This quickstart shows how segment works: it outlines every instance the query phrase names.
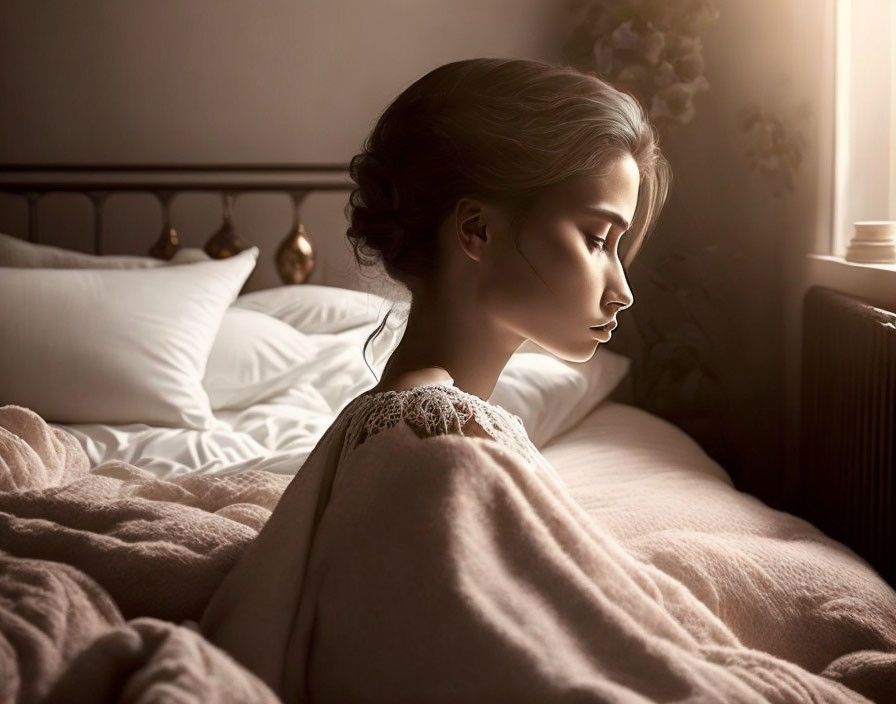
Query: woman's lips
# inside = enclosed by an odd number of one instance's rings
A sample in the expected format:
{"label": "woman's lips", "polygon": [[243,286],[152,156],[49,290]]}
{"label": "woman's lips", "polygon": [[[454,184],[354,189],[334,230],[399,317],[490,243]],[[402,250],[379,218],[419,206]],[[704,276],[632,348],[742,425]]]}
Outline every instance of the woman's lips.
{"label": "woman's lips", "polygon": [[617,320],[611,320],[604,324],[597,326],[591,326],[590,328],[595,335],[595,338],[603,342],[608,342],[612,336],[612,332],[617,326]]}
{"label": "woman's lips", "polygon": [[591,326],[591,329],[594,330],[612,332],[617,326],[617,322],[614,320],[612,320],[607,323],[597,326]]}

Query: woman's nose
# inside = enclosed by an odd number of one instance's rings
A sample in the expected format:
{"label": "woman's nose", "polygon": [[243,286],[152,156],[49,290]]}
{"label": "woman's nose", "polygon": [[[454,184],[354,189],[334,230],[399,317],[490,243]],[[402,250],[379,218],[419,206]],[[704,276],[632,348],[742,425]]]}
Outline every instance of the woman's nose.
{"label": "woman's nose", "polygon": [[608,288],[606,301],[607,305],[618,305],[617,313],[631,306],[634,302],[634,296],[629,284],[626,272],[621,262],[617,262],[615,269]]}

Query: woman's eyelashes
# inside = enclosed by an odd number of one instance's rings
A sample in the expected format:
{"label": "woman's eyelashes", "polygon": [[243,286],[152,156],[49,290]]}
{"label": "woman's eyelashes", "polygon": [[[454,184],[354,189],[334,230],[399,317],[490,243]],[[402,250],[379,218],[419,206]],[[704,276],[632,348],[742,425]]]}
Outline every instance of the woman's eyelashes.
{"label": "woman's eyelashes", "polygon": [[594,251],[596,248],[600,251],[607,251],[607,239],[586,233],[586,240],[588,244],[589,251]]}

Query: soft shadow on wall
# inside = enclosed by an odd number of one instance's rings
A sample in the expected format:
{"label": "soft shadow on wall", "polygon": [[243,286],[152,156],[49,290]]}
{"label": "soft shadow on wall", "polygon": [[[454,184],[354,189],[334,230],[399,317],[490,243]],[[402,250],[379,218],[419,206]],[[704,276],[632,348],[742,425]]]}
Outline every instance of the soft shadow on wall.
{"label": "soft shadow on wall", "polygon": [[[680,120],[660,119],[661,143],[674,171],[672,191],[657,228],[628,272],[637,303],[620,317],[620,327],[609,347],[634,359],[631,376],[615,398],[635,403],[681,426],[731,474],[737,486],[780,508],[787,507],[786,484],[796,468],[788,466],[785,412],[785,344],[790,324],[784,305],[790,278],[801,256],[812,249],[816,227],[818,166],[817,108],[825,97],[825,76],[821,75],[822,28],[829,3],[793,0],[777,3],[750,3],[739,0],[707,0],[637,5],[657,12],[656,23],[629,22],[620,9],[634,4],[596,0],[574,5],[600,7],[612,26],[605,44],[620,46],[622,59],[615,67],[605,51],[592,52],[608,71],[632,82],[634,94],[643,88],[644,72],[637,68],[625,71],[624,65],[647,65],[647,78],[656,77],[653,93],[662,95],[668,80],[662,63],[669,58],[679,83],[692,88],[677,93]],[[675,8],[693,18],[673,17]],[[642,98],[643,104],[657,108],[657,102]],[[688,57],[696,45],[701,57]]]}

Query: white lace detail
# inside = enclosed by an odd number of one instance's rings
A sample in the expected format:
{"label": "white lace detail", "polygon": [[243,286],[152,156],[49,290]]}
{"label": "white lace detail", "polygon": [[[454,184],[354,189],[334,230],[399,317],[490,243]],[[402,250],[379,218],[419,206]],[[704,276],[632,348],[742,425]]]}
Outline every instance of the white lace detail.
{"label": "white lace detail", "polygon": [[403,420],[421,438],[447,434],[464,435],[464,426],[471,420],[478,424],[491,438],[553,474],[553,470],[530,440],[521,419],[500,406],[463,391],[454,386],[436,382],[401,391],[388,391],[363,394],[349,403],[344,410],[350,413],[341,458],[373,435],[392,427]]}

